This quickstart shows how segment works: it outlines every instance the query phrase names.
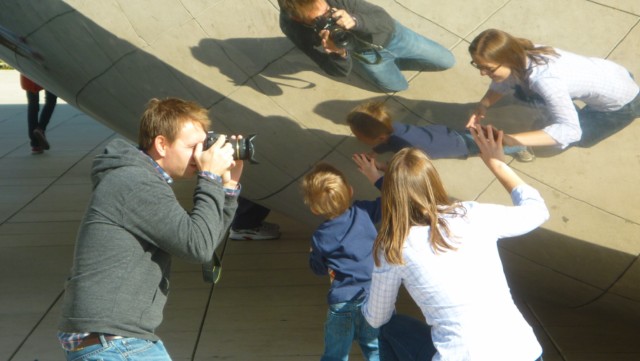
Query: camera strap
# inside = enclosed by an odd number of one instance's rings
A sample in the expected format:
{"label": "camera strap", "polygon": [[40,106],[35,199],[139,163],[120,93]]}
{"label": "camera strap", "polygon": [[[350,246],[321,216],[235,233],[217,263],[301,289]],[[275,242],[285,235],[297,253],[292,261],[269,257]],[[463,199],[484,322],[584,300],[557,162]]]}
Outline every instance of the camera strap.
{"label": "camera strap", "polygon": [[375,65],[379,64],[382,60],[382,56],[380,54],[377,49],[372,49],[375,53],[376,58],[374,62],[369,61],[369,59],[368,59],[362,55],[356,52],[353,53],[352,56],[360,61],[369,65]]}
{"label": "camera strap", "polygon": [[217,247],[221,249],[219,257],[217,251],[218,250],[214,250],[211,261],[201,265],[203,280],[206,282],[212,284],[212,292],[215,285],[221,278],[222,266],[222,261],[225,253],[229,238],[230,230],[230,225],[227,229],[223,238],[223,242],[222,247]]}
{"label": "camera strap", "polygon": [[353,38],[360,43],[364,45],[361,50],[370,50],[374,51],[375,55],[375,61],[371,62],[371,61],[361,54],[355,51],[353,52],[352,56],[360,61],[369,65],[377,65],[382,61],[382,57],[379,51],[385,48],[381,46],[376,44],[371,43],[361,39],[354,34],[353,33]]}

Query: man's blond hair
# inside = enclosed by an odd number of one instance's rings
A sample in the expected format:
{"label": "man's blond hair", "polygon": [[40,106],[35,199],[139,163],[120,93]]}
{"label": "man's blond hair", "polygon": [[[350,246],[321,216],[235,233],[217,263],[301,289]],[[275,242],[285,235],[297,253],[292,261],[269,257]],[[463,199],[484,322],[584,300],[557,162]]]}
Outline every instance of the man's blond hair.
{"label": "man's blond hair", "polygon": [[180,130],[185,123],[192,122],[200,124],[205,132],[209,129],[211,122],[208,116],[208,111],[197,103],[176,98],[171,98],[161,99],[154,98],[149,101],[140,121],[138,140],[138,144],[141,149],[147,151],[152,147],[157,136],[163,136],[167,139],[169,143],[173,143],[176,139]]}

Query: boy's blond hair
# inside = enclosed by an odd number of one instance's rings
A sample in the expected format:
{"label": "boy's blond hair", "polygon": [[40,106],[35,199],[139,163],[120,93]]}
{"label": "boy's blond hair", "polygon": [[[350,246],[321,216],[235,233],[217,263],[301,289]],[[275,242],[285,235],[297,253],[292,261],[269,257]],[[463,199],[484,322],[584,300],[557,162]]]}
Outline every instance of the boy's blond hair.
{"label": "boy's blond hair", "polygon": [[308,206],[313,213],[331,219],[340,215],[348,209],[351,203],[351,190],[344,174],[334,167],[326,163],[318,163],[311,171],[304,176],[301,185],[304,203]]}
{"label": "boy's blond hair", "polygon": [[347,116],[347,123],[350,127],[352,132],[357,136],[363,136],[370,139],[375,139],[384,135],[389,135],[393,133],[392,119],[384,103],[380,101],[369,101],[354,108]]}

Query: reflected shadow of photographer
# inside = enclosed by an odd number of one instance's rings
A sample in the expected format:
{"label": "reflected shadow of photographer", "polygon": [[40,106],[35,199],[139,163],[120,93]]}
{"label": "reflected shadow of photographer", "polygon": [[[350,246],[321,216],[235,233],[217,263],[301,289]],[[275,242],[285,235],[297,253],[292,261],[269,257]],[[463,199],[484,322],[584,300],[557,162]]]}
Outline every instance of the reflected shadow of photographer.
{"label": "reflected shadow of photographer", "polygon": [[[299,52],[287,38],[283,37],[275,38],[238,38],[222,40],[210,38],[201,40],[197,47],[192,47],[191,51],[194,58],[209,66],[216,67],[236,85],[240,86],[244,85],[268,96],[274,96],[283,95],[283,87],[292,87],[300,89],[310,89],[315,88],[316,84],[294,74],[310,71],[326,76],[313,62],[309,60],[300,52],[300,57],[296,57],[292,52]],[[350,76],[345,78],[331,77],[331,79],[367,90],[376,90],[356,76]]]}

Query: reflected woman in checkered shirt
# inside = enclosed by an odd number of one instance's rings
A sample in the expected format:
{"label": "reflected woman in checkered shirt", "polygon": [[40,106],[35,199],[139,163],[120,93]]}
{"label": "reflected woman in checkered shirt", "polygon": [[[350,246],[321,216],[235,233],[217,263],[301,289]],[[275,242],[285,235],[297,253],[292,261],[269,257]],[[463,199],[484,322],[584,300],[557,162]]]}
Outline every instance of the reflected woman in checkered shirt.
{"label": "reflected woman in checkered shirt", "polygon": [[[590,147],[621,129],[640,115],[640,90],[629,71],[622,66],[608,60],[579,55],[553,47],[535,44],[528,39],[518,38],[501,30],[489,29],[479,34],[469,46],[471,64],[479,70],[481,76],[487,76],[492,80],[489,88],[478,104],[466,126],[478,124],[487,116],[486,124],[491,122],[486,110],[508,93],[539,108],[546,116],[546,124],[541,124],[540,129],[505,135],[505,146],[553,146],[563,149],[571,145]],[[573,101],[578,100],[585,104],[581,109]]]}

